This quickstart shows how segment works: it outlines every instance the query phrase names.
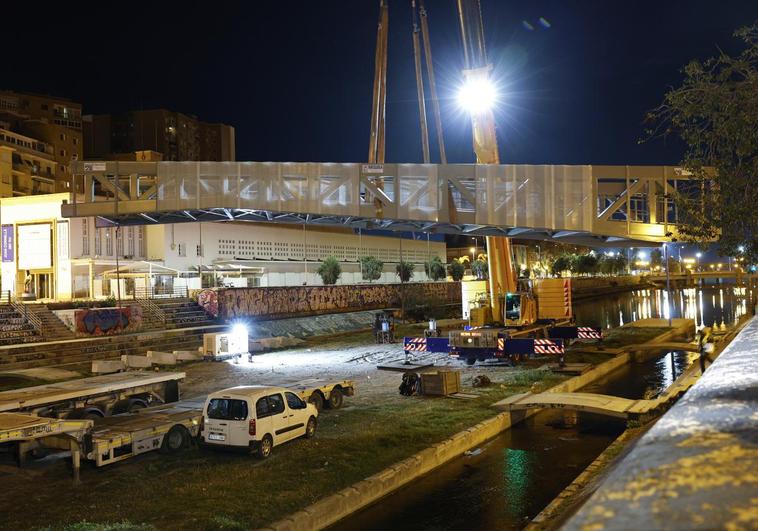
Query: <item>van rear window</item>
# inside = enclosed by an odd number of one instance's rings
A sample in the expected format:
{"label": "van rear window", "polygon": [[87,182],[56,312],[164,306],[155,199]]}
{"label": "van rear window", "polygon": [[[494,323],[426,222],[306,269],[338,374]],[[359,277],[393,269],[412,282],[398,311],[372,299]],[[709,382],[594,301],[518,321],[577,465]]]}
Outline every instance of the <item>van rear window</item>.
{"label": "van rear window", "polygon": [[248,409],[247,402],[243,400],[216,398],[210,400],[208,405],[207,414],[210,419],[227,420],[245,420],[248,415]]}

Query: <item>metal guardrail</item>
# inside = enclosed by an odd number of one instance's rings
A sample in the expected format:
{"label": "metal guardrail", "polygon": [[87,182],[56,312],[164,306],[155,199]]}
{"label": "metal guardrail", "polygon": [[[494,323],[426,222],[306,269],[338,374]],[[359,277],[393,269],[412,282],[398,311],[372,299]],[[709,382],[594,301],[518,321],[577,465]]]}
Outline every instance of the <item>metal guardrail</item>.
{"label": "metal guardrail", "polygon": [[11,306],[21,315],[25,322],[31,324],[34,329],[41,337],[45,337],[45,328],[43,323],[39,316],[38,316],[32,311],[30,311],[27,305],[15,302],[10,302]]}
{"label": "metal guardrail", "polygon": [[173,286],[171,287],[161,287],[139,288],[135,288],[133,295],[134,299],[172,298],[189,297],[189,289],[185,286],[177,287],[179,286]]}
{"label": "metal guardrail", "polygon": [[11,302],[11,295],[10,290],[3,290],[1,291],[0,292],[0,305],[9,305]]}
{"label": "metal guardrail", "polygon": [[149,298],[135,298],[137,304],[141,307],[144,314],[152,318],[155,322],[161,326],[165,326],[167,319],[166,313]]}

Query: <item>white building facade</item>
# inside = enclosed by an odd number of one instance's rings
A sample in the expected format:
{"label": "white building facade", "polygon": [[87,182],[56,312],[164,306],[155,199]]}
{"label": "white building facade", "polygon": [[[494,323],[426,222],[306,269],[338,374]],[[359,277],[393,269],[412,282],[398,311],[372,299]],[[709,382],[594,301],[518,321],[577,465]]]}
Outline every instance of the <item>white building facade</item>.
{"label": "white building facade", "polygon": [[257,223],[192,223],[123,227],[96,227],[94,218],[61,218],[61,204],[71,199],[69,192],[0,199],[0,224],[2,228],[2,255],[0,287],[12,299],[33,299],[49,301],[113,297],[131,298],[146,293],[173,293],[213,286],[239,287],[321,285],[322,281],[316,271],[325,257],[334,256],[343,268],[338,284],[350,284],[363,282],[358,258],[370,255],[384,262],[384,273],[376,282],[397,282],[396,264],[401,260],[415,264],[413,281],[427,280],[423,263],[436,256],[445,261],[446,247],[444,242],[357,234],[349,230]]}

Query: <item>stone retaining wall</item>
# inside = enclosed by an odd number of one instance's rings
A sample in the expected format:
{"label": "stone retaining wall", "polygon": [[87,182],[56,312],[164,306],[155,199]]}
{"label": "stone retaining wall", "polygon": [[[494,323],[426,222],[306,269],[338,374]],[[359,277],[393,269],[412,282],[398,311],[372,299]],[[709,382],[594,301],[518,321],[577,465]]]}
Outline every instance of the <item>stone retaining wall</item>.
{"label": "stone retaining wall", "polygon": [[378,309],[401,306],[401,293],[403,294],[407,305],[425,304],[438,305],[461,305],[461,286],[459,282],[426,282],[421,283],[283,287],[230,288],[214,290],[215,296],[201,293],[198,300],[209,312],[226,321],[238,318],[246,318],[250,317],[272,319]]}

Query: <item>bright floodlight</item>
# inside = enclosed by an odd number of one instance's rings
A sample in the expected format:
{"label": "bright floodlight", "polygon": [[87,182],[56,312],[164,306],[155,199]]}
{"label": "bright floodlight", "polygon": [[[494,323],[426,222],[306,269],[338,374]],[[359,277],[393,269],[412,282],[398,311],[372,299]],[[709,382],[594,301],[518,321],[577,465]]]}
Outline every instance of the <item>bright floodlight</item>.
{"label": "bright floodlight", "polygon": [[745,251],[745,247],[741,245],[738,247],[738,251],[741,253],[743,253]]}
{"label": "bright floodlight", "polygon": [[458,92],[458,102],[461,107],[471,113],[481,113],[490,110],[495,104],[497,100],[497,92],[492,82],[484,77],[477,79],[468,79]]}
{"label": "bright floodlight", "polygon": [[697,252],[696,255],[697,258],[701,258],[702,257],[702,253],[701,252]]}
{"label": "bright floodlight", "polygon": [[248,327],[241,323],[238,323],[233,326],[232,331],[234,335],[244,336],[248,336]]}
{"label": "bright floodlight", "polygon": [[645,252],[639,252],[638,254],[638,258],[644,260],[648,259],[647,258],[647,253]]}

